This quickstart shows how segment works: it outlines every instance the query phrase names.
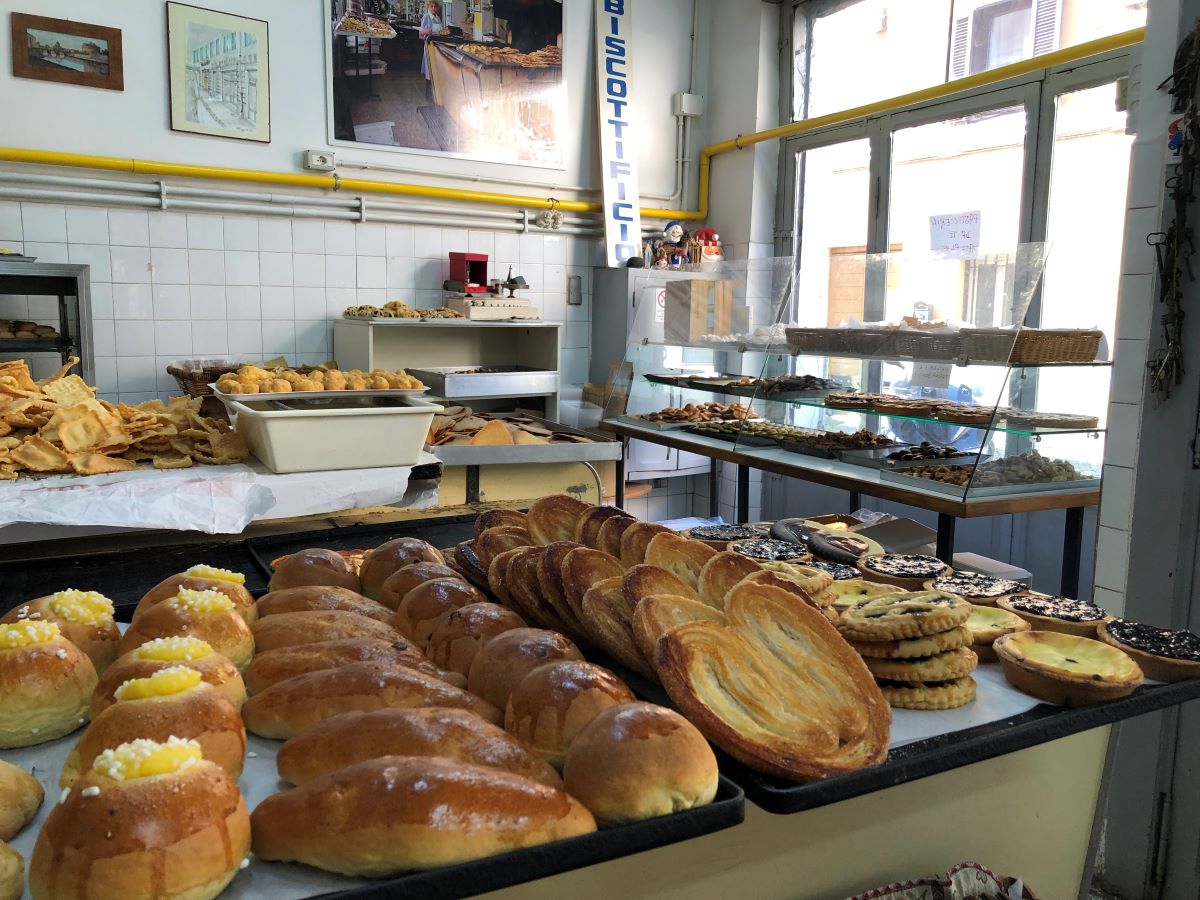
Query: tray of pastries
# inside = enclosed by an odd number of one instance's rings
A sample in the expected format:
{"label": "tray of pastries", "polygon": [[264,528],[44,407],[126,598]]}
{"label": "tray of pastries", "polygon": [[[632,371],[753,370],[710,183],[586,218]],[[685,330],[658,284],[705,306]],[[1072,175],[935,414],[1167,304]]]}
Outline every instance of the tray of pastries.
{"label": "tray of pastries", "polygon": [[677,429],[698,423],[717,422],[736,422],[756,419],[757,415],[753,409],[740,403],[723,404],[713,401],[699,403],[688,403],[681,407],[668,407],[655,412],[625,415],[619,418],[633,424],[660,430]]}
{"label": "tray of pastries", "polygon": [[467,406],[447,406],[443,412],[435,415],[426,439],[426,449],[448,465],[466,465],[540,462],[599,461],[619,458],[621,443],[611,437],[520,413],[477,413]]}
{"label": "tray of pastries", "polygon": [[53,326],[22,320],[0,319],[0,340],[56,340],[59,336],[57,329]]}
{"label": "tray of pastries", "polygon": [[838,458],[842,451],[848,450],[891,446],[894,442],[891,438],[872,432],[866,428],[854,433],[832,432],[823,432],[811,437],[805,436],[787,439],[781,442],[783,449],[800,454],[832,459]]}
{"label": "tray of pastries", "polygon": [[885,469],[902,469],[926,466],[932,463],[944,463],[949,465],[964,464],[988,460],[989,455],[980,455],[979,449],[969,450],[924,441],[919,444],[896,444],[889,446],[847,450],[841,452],[841,459],[846,462],[870,468]]}
{"label": "tray of pastries", "polygon": [[330,367],[318,367],[304,372],[285,367],[269,369],[253,365],[243,365],[235,372],[226,373],[210,386],[215,396],[225,402],[250,395],[268,395],[274,400],[343,398],[349,396],[421,396],[429,389],[417,378],[402,370],[391,371],[379,369],[367,372],[358,369],[343,371]]}
{"label": "tray of pastries", "polygon": [[1071,462],[1046,458],[1034,451],[1018,455],[995,459],[975,465],[968,463],[956,466],[950,461],[946,463],[918,465],[900,471],[882,470],[881,477],[886,480],[961,495],[968,484],[974,496],[996,496],[1031,492],[1097,489],[1101,480],[1082,472]]}
{"label": "tray of pastries", "polygon": [[732,442],[744,443],[748,446],[774,446],[787,439],[800,439],[821,434],[820,432],[763,420],[748,420],[746,421],[702,423],[686,427],[686,431]]}

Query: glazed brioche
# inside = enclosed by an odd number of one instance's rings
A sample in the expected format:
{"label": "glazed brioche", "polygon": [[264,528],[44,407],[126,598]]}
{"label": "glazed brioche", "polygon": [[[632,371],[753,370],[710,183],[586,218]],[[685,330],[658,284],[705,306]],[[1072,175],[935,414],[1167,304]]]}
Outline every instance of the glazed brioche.
{"label": "glazed brioche", "polygon": [[97,683],[96,671],[90,659],[74,644],[63,637],[57,624],[48,622],[20,622],[0,626],[0,749],[31,746],[62,737],[86,723],[91,694]]}
{"label": "glazed brioche", "polygon": [[497,635],[484,645],[477,654],[468,673],[468,689],[498,709],[503,710],[510,694],[528,672],[542,664],[561,659],[582,660],[583,656],[573,642],[559,632],[530,628],[516,628]]}
{"label": "glazed brioche", "polygon": [[378,602],[390,609],[395,610],[405,595],[418,586],[426,582],[438,579],[465,580],[461,574],[443,563],[419,562],[410,564],[398,569],[386,578],[381,587]]}
{"label": "glazed brioche", "polygon": [[636,646],[649,665],[654,666],[659,638],[677,625],[691,621],[714,621],[724,625],[724,615],[722,611],[707,604],[684,596],[667,594],[650,596],[641,600],[634,611],[631,624]]}
{"label": "glazed brioche", "polygon": [[420,585],[408,593],[398,607],[391,621],[397,632],[413,641],[415,645],[422,648],[427,644],[435,623],[446,613],[469,604],[486,602],[486,596],[475,587],[462,581],[438,580]]}
{"label": "glazed brioche", "polygon": [[566,494],[555,494],[537,500],[529,509],[526,527],[535,544],[539,546],[545,546],[557,541],[573,541],[577,524],[580,518],[591,509],[590,505]]}
{"label": "glazed brioche", "polygon": [[321,548],[310,548],[293,553],[279,562],[268,584],[268,591],[312,585],[322,585],[340,587],[360,593],[360,579],[356,565],[334,551]]}
{"label": "glazed brioche", "polygon": [[[593,586],[585,593],[582,604],[582,619],[589,637],[610,656],[619,663],[639,673],[651,678],[655,677],[653,668],[649,666],[636,646],[632,628],[631,604],[627,600],[623,588],[625,577],[606,579]],[[673,581],[678,581],[667,573],[657,570]],[[678,583],[679,589],[686,590],[686,586]]]}
{"label": "glazed brioche", "polygon": [[705,564],[715,556],[717,551],[700,541],[691,540],[672,532],[654,534],[645,550],[645,563],[664,569],[674,575],[695,591],[698,586],[700,573]]}
{"label": "glazed brioche", "polygon": [[594,549],[598,548],[599,533],[606,520],[615,517],[631,518],[628,513],[619,507],[611,506],[595,506],[583,513],[578,519],[573,540],[581,545]]}
{"label": "glazed brioche", "polygon": [[39,781],[23,769],[9,763],[0,760],[0,842],[11,840],[36,814],[44,798],[44,790]]}
{"label": "glazed brioche", "polygon": [[492,509],[480,513],[477,517],[474,524],[474,536],[477,537],[484,531],[493,527],[512,526],[523,528],[527,528],[527,517],[525,513],[512,509]]}
{"label": "glazed brioche", "polygon": [[24,860],[20,854],[6,843],[0,840],[0,900],[21,900],[24,888]]}
{"label": "glazed brioche", "polygon": [[629,702],[602,710],[585,725],[568,748],[563,772],[566,791],[586,805],[601,825],[614,825],[655,817],[707,805],[715,798],[719,780],[717,761],[705,737],[680,714],[650,703]]}
{"label": "glazed brioche", "polygon": [[148,591],[140,600],[133,615],[134,622],[151,607],[176,596],[181,588],[197,591],[215,590],[225,594],[232,602],[235,608],[248,624],[253,624],[259,614],[252,595],[244,586],[245,576],[240,573],[198,564],[185,572],[170,576]]}
{"label": "glazed brioche", "polygon": [[561,768],[569,747],[582,728],[603,710],[635,699],[627,685],[609,670],[587,662],[570,660],[562,660],[537,667],[526,674],[509,696],[505,716],[505,729],[522,741],[552,766]]}
{"label": "glazed brioche", "polygon": [[354,613],[383,622],[389,622],[393,611],[386,606],[345,588],[330,586],[303,586],[283,589],[265,594],[257,602],[258,617],[294,612],[334,610]]}
{"label": "glazed brioche", "polygon": [[268,797],[255,809],[252,819],[255,855],[264,860],[293,860],[338,873],[377,877],[404,871],[437,868],[595,831],[595,821],[584,806],[564,792],[510,772],[446,759],[394,756],[365,761],[331,773],[292,790]]}
{"label": "glazed brioche", "polygon": [[336,668],[353,663],[367,662],[382,666],[401,666],[413,669],[458,687],[465,687],[465,677],[453,672],[444,671],[433,664],[410,643],[396,635],[391,641],[371,637],[339,639],[282,647],[256,654],[244,673],[247,688],[252,693],[257,694],[276,684],[299,675]]}
{"label": "glazed brioche", "polygon": [[172,737],[195,740],[201,748],[204,758],[218,765],[235,781],[241,775],[246,747],[245,731],[238,710],[215,688],[201,680],[200,672],[181,666],[162,670],[146,678],[126,682],[116,693],[116,701],[93,720],[65,759],[59,785],[67,788],[92,766],[93,761],[105,750],[141,738],[164,742]]}
{"label": "glazed brioche", "polygon": [[469,604],[453,610],[439,619],[432,629],[426,652],[433,664],[447,670],[466,676],[475,657],[482,646],[498,635],[513,629],[527,627],[527,623],[516,612],[494,603],[486,602]]}
{"label": "glazed brioche", "polygon": [[218,689],[238,711],[246,700],[246,690],[242,676],[228,658],[218,653],[206,642],[194,637],[167,637],[150,640],[120,657],[100,678],[91,697],[90,714],[94,718],[113,703],[116,690],[126,681],[148,677],[161,670],[181,665],[198,671],[203,681]]}
{"label": "glazed brioche", "polygon": [[255,623],[253,630],[256,649],[259,653],[284,647],[352,638],[374,638],[391,642],[401,636],[390,624],[342,610],[315,610],[313,611],[282,613],[264,617]]}
{"label": "glazed brioche", "polygon": [[79,590],[65,590],[18,605],[0,618],[0,624],[9,624],[22,621],[49,621],[57,624],[63,636],[82,650],[91,660],[99,675],[116,659],[121,636],[114,620],[113,602],[99,593]]}
{"label": "glazed brioche", "polygon": [[226,657],[240,670],[248,663],[255,650],[255,640],[250,628],[225,594],[217,591],[192,591],[182,587],[177,596],[153,605],[137,621],[132,623],[121,639],[120,649],[122,654],[128,653],[150,640],[167,637],[188,636],[199,638]]}
{"label": "glazed brioche", "polygon": [[65,897],[143,900],[165,897],[205,900],[216,897],[232,879],[250,850],[250,830],[246,804],[235,783],[220,767],[203,759],[195,742],[171,741],[164,744],[141,740],[105,751],[90,771],[79,779],[52,810],[39,835],[29,865],[29,889],[34,900],[55,900]]}
{"label": "glazed brioche", "polygon": [[670,529],[656,523],[644,522],[635,522],[623,530],[620,539],[620,550],[619,557],[622,563],[627,569],[645,563],[645,555],[651,541],[658,535],[662,534],[671,535],[675,534]]}
{"label": "glazed brioche", "polygon": [[483,699],[416,670],[402,666],[384,666],[369,662],[359,662],[297,676],[276,684],[251,697],[241,711],[248,731],[264,738],[287,739],[321,721],[343,712],[368,711],[385,708],[416,708],[437,706],[466,709],[495,724],[501,724],[502,714],[498,708]]}
{"label": "glazed brioche", "polygon": [[422,562],[445,564],[443,553],[423,540],[409,537],[400,537],[383,544],[368,553],[364,558],[360,572],[362,589],[361,593],[372,599],[379,600],[382,594],[382,587],[387,578],[396,571],[410,564]]}
{"label": "glazed brioche", "polygon": [[561,780],[555,769],[505,730],[466,710],[450,708],[391,709],[344,713],[312,726],[284,743],[277,754],[277,766],[280,778],[296,785],[304,784],[328,773],[366,760],[386,756],[443,757],[474,765],[489,766],[519,774],[552,787],[561,787]]}

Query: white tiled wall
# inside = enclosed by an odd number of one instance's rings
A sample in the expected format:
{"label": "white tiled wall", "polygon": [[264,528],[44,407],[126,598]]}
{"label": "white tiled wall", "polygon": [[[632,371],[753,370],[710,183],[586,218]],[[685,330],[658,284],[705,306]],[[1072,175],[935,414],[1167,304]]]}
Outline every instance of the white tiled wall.
{"label": "white tiled wall", "polygon": [[[530,284],[529,297],[546,320],[564,322],[562,380],[577,384],[587,380],[592,269],[600,250],[597,240],[569,236],[267,217],[225,216],[4,201],[0,204],[0,245],[37,256],[39,261],[83,263],[90,265],[97,381],[103,397],[133,402],[178,391],[165,365],[178,358],[227,355],[255,360],[283,355],[292,363],[311,364],[327,361],[333,354],[331,322],[348,306],[397,300],[425,308],[442,303],[441,284],[448,275],[448,252],[468,250],[489,253],[492,277],[505,277],[510,266]],[[52,299],[0,295],[0,317],[57,322],[57,302]],[[566,305],[567,276],[582,276],[583,305]]]}

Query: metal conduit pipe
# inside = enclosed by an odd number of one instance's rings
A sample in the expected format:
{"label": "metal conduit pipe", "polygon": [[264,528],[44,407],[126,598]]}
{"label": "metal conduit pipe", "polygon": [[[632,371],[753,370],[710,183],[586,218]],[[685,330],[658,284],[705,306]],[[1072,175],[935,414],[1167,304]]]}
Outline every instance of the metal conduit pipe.
{"label": "metal conduit pipe", "polygon": [[0,198],[11,198],[17,200],[28,200],[54,202],[84,202],[117,205],[129,205],[156,209],[161,204],[158,197],[95,192],[71,192],[49,189],[0,187]]}

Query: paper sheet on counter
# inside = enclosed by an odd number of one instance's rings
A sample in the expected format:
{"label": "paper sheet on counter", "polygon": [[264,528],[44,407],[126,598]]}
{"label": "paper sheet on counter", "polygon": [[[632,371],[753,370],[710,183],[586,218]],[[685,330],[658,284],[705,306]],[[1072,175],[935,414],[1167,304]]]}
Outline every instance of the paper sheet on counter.
{"label": "paper sheet on counter", "polygon": [[[396,503],[405,497],[412,466],[275,475],[253,459],[248,465],[200,466],[183,470],[138,469],[130,472],[84,477],[65,475],[0,483],[0,527],[19,523],[197,531],[212,534],[237,534],[253,521],[319,514],[359,507]],[[423,453],[421,463],[437,463],[436,457]]]}
{"label": "paper sheet on counter", "polygon": [[1042,702],[1013,688],[1004,677],[999,663],[984,663],[972,674],[977,683],[977,695],[975,701],[957,709],[932,711],[893,709],[889,747],[894,747],[1003,720],[1028,711]]}

